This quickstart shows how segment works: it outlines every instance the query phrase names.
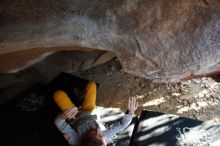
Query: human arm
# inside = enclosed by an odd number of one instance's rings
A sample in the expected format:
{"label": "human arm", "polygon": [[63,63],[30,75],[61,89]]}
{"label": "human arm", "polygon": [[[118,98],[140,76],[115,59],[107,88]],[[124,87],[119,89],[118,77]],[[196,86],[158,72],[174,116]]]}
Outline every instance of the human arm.
{"label": "human arm", "polygon": [[71,127],[66,121],[66,119],[69,119],[74,117],[75,115],[74,111],[75,113],[76,111],[72,109],[70,109],[60,114],[56,117],[54,122],[56,126],[63,135],[70,145],[76,145],[78,142],[78,135],[75,131],[75,130],[71,128]]}
{"label": "human arm", "polygon": [[101,134],[107,143],[114,135],[115,135],[120,132],[124,130],[131,122],[134,115],[135,110],[136,110],[138,105],[135,98],[129,98],[129,99],[126,104],[127,104],[127,109],[128,113],[125,113],[123,119],[120,121],[114,124],[109,128],[107,130],[101,131]]}
{"label": "human arm", "polygon": [[105,130],[100,132],[103,137],[107,143],[113,136],[114,136],[118,133],[122,131],[131,123],[133,116],[134,115],[128,114],[124,114],[124,116],[122,120],[114,124],[109,128]]}

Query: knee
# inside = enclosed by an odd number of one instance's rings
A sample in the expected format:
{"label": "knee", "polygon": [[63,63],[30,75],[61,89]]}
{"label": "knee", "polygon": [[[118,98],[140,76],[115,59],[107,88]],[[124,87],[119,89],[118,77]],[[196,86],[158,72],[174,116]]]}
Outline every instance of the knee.
{"label": "knee", "polygon": [[54,99],[56,103],[60,108],[62,111],[68,110],[70,108],[74,107],[74,105],[68,96],[64,91],[60,90],[59,90],[55,92],[53,98],[54,96]]}
{"label": "knee", "polygon": [[59,90],[55,92],[53,96],[55,101],[56,101],[63,97],[66,97],[67,95],[64,91],[60,90]]}
{"label": "knee", "polygon": [[92,81],[91,80],[88,84],[87,82],[86,88],[89,89],[96,89],[96,82]]}

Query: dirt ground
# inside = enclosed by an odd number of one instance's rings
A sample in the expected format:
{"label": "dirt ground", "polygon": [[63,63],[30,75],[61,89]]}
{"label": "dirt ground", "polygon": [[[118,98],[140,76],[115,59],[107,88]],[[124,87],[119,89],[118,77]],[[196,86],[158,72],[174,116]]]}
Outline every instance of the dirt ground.
{"label": "dirt ground", "polygon": [[220,124],[220,84],[216,82],[210,78],[203,78],[195,79],[179,83],[171,83],[167,84],[163,83],[156,83],[149,80],[137,77],[127,73],[123,72],[120,64],[118,60],[115,59],[107,63],[90,69],[85,71],[72,73],[75,75],[91,80],[95,81],[99,84],[97,92],[97,105],[101,106],[125,109],[124,104],[126,98],[133,96],[137,98],[139,105],[138,110],[135,112],[138,116],[143,108],[150,110],[173,114],[179,115],[185,117],[207,121],[217,124]]}

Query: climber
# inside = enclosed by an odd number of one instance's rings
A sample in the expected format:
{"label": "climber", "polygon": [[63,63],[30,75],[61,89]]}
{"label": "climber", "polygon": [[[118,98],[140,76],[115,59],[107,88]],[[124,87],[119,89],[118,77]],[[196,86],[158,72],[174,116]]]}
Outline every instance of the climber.
{"label": "climber", "polygon": [[129,98],[127,102],[126,101],[127,110],[123,118],[120,122],[115,123],[114,125],[107,129],[104,126],[100,121],[96,112],[95,113],[96,101],[96,82],[89,82],[86,86],[83,96],[85,97],[81,106],[77,108],[65,92],[61,90],[56,91],[54,94],[54,99],[55,101],[62,111],[62,113],[57,115],[55,119],[55,123],[56,127],[60,130],[70,145],[75,146],[103,146],[107,145],[107,143],[111,141],[111,138],[124,129],[129,125],[132,120],[134,113],[137,108],[138,104],[134,97]]}

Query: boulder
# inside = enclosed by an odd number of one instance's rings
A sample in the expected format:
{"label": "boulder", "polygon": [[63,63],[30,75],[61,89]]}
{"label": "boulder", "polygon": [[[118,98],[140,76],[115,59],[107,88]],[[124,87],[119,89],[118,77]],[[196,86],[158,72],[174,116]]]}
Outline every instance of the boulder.
{"label": "boulder", "polygon": [[[109,51],[113,52],[119,59],[122,65],[124,71],[159,82],[175,82],[194,77],[220,71],[220,0],[135,0],[97,0],[93,1],[87,0],[45,0],[41,1],[35,0],[21,0],[11,1],[5,0],[0,2],[0,58],[5,57],[10,62],[0,62],[5,65],[1,72],[8,72],[17,65],[7,68],[7,63],[16,62],[16,55],[12,58],[5,56],[22,52],[35,52],[35,57],[39,57],[46,53],[55,51],[59,48],[74,50],[77,48],[82,51],[86,48],[90,48]],[[23,65],[34,59],[33,57],[24,57]]]}
{"label": "boulder", "polygon": [[46,84],[56,76],[60,73],[64,71],[67,72],[71,72],[82,71],[90,68],[104,63],[115,58],[115,54],[105,51],[96,50],[87,52],[77,51],[64,51],[58,52],[48,55],[45,59],[38,62],[27,68],[16,73],[8,73],[0,74],[0,105],[3,104],[13,98],[20,94],[20,93],[37,84]]}

